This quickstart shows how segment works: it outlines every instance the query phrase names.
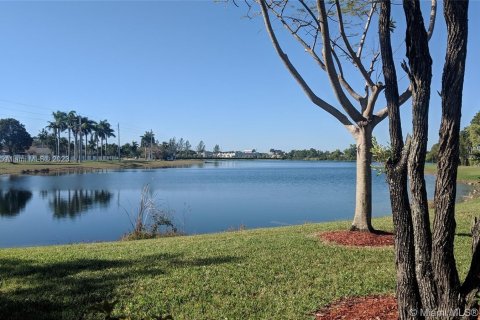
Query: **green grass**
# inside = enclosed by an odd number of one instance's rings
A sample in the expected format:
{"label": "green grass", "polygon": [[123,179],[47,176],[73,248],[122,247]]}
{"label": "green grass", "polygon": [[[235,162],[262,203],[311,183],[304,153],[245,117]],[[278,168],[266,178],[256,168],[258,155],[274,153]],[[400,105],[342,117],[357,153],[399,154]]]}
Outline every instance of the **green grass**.
{"label": "green grass", "polygon": [[73,162],[69,163],[62,162],[54,163],[47,162],[27,163],[0,163],[0,175],[5,174],[21,174],[27,171],[34,172],[35,170],[39,171],[47,169],[50,173],[59,172],[88,171],[118,169],[141,168],[146,169],[189,166],[203,163],[203,160],[187,160],[165,161],[158,160],[154,161],[138,160],[123,160],[121,161],[85,161],[81,163],[77,163]]}
{"label": "green grass", "polygon": [[[480,183],[480,166],[459,166],[458,169],[457,180],[462,182],[475,183]],[[427,164],[425,168],[425,173],[431,174],[435,174],[437,170],[436,164]]]}
{"label": "green grass", "polygon": [[[393,293],[395,285],[393,248],[346,248],[322,243],[314,235],[321,231],[348,228],[349,221],[287,227],[250,230],[203,235],[135,241],[8,249],[0,249],[0,319],[80,319],[84,313],[84,319],[102,319],[102,314],[88,311],[91,306],[103,301],[117,301],[113,314],[138,319],[170,314],[176,319],[311,319],[312,312],[340,297]],[[469,229],[472,216],[480,210],[480,199],[457,205],[458,233],[456,240],[457,262],[463,278],[470,261],[470,242]],[[375,219],[375,227],[391,231],[391,218]]]}

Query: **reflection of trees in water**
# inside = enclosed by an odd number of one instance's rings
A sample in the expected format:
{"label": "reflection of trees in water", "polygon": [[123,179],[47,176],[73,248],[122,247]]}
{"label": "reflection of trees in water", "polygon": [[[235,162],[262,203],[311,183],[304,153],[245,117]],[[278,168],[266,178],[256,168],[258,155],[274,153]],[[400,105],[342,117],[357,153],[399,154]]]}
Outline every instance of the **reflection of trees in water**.
{"label": "reflection of trees in water", "polygon": [[43,200],[47,199],[48,195],[48,191],[46,190],[41,190],[39,193],[40,196],[42,200]]}
{"label": "reflection of trees in water", "polygon": [[53,212],[54,218],[63,218],[68,217],[73,218],[83,212],[85,212],[97,205],[101,207],[107,207],[111,200],[113,194],[105,190],[69,190],[65,191],[57,190],[52,191],[42,191],[42,195],[50,194],[51,198],[49,201],[49,205]]}
{"label": "reflection of trees in water", "polygon": [[11,189],[7,191],[0,190],[0,216],[14,216],[20,213],[21,210],[24,209],[27,203],[31,199],[32,195],[31,191]]}

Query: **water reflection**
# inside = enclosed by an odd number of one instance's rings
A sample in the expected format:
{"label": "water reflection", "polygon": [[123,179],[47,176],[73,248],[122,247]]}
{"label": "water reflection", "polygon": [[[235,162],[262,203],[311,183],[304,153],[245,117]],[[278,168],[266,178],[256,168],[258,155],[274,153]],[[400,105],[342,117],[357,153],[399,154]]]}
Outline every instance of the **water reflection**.
{"label": "water reflection", "polygon": [[53,213],[54,218],[59,219],[68,217],[73,219],[80,214],[87,211],[93,207],[96,206],[107,208],[112,198],[113,194],[106,190],[88,190],[80,189],[78,190],[58,190],[48,191],[42,190],[40,193],[43,198],[50,197],[49,202],[49,206]]}
{"label": "water reflection", "polygon": [[32,192],[25,190],[8,189],[8,191],[0,190],[0,216],[13,217],[20,213],[26,206],[27,202],[32,198]]}

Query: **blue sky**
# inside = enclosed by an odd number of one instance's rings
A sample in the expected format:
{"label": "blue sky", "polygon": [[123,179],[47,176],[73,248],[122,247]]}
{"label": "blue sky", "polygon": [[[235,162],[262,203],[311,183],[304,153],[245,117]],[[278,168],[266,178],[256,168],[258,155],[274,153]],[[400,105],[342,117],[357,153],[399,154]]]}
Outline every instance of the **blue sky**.
{"label": "blue sky", "polygon": [[[134,140],[151,128],[161,141],[173,137],[188,139],[194,147],[202,139],[210,150],[217,143],[223,150],[255,148],[264,152],[273,147],[288,150],[293,148],[344,149],[354,141],[344,128],[326,113],[310,103],[275,53],[260,18],[250,20],[243,17],[246,9],[207,1],[90,1],[80,2],[66,1],[34,2],[0,2],[0,118],[15,117],[23,123],[32,135],[36,135],[50,118],[51,112],[74,110],[95,120],[107,119],[114,125],[120,122],[122,143]],[[437,140],[441,106],[438,95],[445,52],[446,30],[440,6],[435,33],[431,41],[431,53],[434,60],[429,146]],[[480,28],[478,20],[471,17],[462,124],[466,125],[480,108],[477,91],[480,80],[479,68],[474,59],[480,55],[480,46],[475,34]],[[281,28],[277,28],[286,51],[319,95],[337,106],[325,74],[319,70],[301,48],[287,36]],[[398,25],[393,37],[397,61],[404,59],[403,37],[404,33],[403,7],[394,4],[394,15]],[[385,144],[388,139],[388,128],[385,120],[373,133]],[[408,103],[402,110],[405,132],[411,126],[410,107]],[[470,1],[470,13],[480,12],[480,1]],[[409,84],[403,72],[398,68],[401,86]],[[428,14],[429,2],[423,2],[424,12]],[[355,70],[347,67],[347,73],[353,75]],[[381,99],[377,106],[384,106]]]}

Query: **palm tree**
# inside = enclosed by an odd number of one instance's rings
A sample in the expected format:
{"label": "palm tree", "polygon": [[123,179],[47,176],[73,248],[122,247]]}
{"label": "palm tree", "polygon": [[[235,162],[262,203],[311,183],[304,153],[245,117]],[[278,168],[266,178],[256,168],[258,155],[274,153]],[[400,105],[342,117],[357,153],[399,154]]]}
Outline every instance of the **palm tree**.
{"label": "palm tree", "polygon": [[96,135],[94,130],[95,128],[94,126],[90,135],[90,141],[88,143],[88,147],[90,150],[91,157],[96,149],[95,135]]}
{"label": "palm tree", "polygon": [[65,112],[57,111],[58,112],[53,112],[52,115],[54,119],[53,121],[49,121],[48,128],[54,131],[55,136],[56,134],[57,144],[57,156],[61,155],[60,154],[60,144],[61,132],[65,131],[66,127],[67,129],[66,122],[67,115]]}
{"label": "palm tree", "polygon": [[97,161],[99,158],[99,148],[100,150],[98,143],[99,145],[99,138],[100,140],[99,133],[99,126],[97,122],[93,129],[93,133],[91,136],[91,137],[93,140],[95,145],[93,148],[95,149],[96,159]]}
{"label": "palm tree", "polygon": [[48,140],[48,132],[44,129],[42,129],[37,136],[37,137],[41,144],[42,148],[46,145],[45,144]]}
{"label": "palm tree", "polygon": [[151,147],[150,148],[150,152],[149,156],[151,159],[152,153],[152,142],[156,141],[155,140],[153,131],[152,130],[150,131],[146,131],[144,135],[142,136],[141,137],[141,146],[144,147],[145,151],[145,159],[147,159],[147,146]]}
{"label": "palm tree", "polygon": [[[105,155],[106,155],[107,151],[108,138],[111,137],[115,137],[114,131],[111,127],[111,124],[106,120],[102,120],[97,123],[95,130],[96,132],[96,136],[100,139],[101,147],[100,146],[102,160],[103,158],[103,150]],[[103,142],[105,139],[105,150]]]}
{"label": "palm tree", "polygon": [[[105,137],[105,131],[107,120],[102,120],[98,122],[95,128],[95,134],[97,141],[100,140],[100,156],[103,161],[103,141]],[[97,149],[98,151],[98,146]]]}
{"label": "palm tree", "polygon": [[137,141],[132,141],[131,147],[132,153],[135,156],[133,157],[137,157],[138,155],[138,149],[139,145]]}
{"label": "palm tree", "polygon": [[112,137],[116,137],[115,133],[114,135],[114,131],[111,127],[111,124],[107,122],[106,121],[104,134],[105,138],[105,154],[107,157],[107,152],[108,138]]}
{"label": "palm tree", "polygon": [[79,140],[81,132],[81,126],[80,128],[81,121],[81,117],[75,113],[75,115],[72,115],[71,122],[71,131],[74,137],[74,159],[77,161],[81,160],[80,159],[79,144],[80,146]]}
{"label": "palm tree", "polygon": [[85,137],[85,150],[84,152],[85,160],[87,159],[88,139],[88,135],[92,133],[96,125],[96,122],[87,118],[88,117],[82,117],[81,120],[81,130],[83,135],[84,133]]}
{"label": "palm tree", "polygon": [[68,151],[69,163],[71,159],[71,134],[73,130],[73,132],[75,137],[74,142],[74,156],[75,158],[76,148],[76,134],[74,130],[75,129],[78,122],[78,118],[76,113],[75,111],[71,111],[67,114],[66,118],[66,122],[68,133]]}

